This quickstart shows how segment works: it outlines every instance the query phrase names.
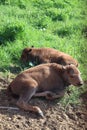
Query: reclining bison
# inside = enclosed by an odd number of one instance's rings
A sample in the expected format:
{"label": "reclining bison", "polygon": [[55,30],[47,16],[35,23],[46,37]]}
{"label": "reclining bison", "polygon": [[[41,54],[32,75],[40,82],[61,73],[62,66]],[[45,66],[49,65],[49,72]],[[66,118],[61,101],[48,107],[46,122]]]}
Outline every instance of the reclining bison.
{"label": "reclining bison", "polygon": [[30,47],[32,48],[25,48],[22,53],[21,58],[22,61],[25,62],[32,62],[37,64],[48,63],[57,63],[63,65],[73,64],[77,67],[78,66],[78,62],[71,56],[65,53],[52,48],[36,48]]}
{"label": "reclining bison", "polygon": [[83,82],[80,75],[80,72],[76,66],[72,64],[70,65],[63,66],[55,63],[48,63],[46,64],[42,64],[35,67],[33,67],[24,71],[17,76],[10,84],[8,88],[8,90],[9,94],[13,95],[14,94],[19,96],[19,98],[17,102],[17,105],[21,108],[27,111],[31,111],[39,113],[42,117],[43,115],[43,113],[39,107],[28,104],[28,101],[34,96],[45,96],[47,100],[48,99],[53,99],[58,98],[64,95],[66,88],[67,87],[72,84],[72,85],[79,86],[83,84]]}

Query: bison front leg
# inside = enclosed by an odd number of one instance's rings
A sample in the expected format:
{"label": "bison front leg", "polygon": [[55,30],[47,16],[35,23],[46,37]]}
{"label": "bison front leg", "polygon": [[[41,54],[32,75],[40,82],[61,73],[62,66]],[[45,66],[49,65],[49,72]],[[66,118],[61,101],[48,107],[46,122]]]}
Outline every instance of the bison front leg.
{"label": "bison front leg", "polygon": [[34,97],[46,97],[47,95],[51,95],[55,94],[50,91],[43,91],[45,92],[41,92],[35,93]]}
{"label": "bison front leg", "polygon": [[63,91],[55,93],[50,93],[46,95],[46,99],[52,100],[55,99],[62,97],[63,97],[65,92]]}
{"label": "bison front leg", "polygon": [[22,109],[24,109],[26,111],[31,111],[37,113],[42,117],[44,117],[43,113],[39,107],[28,104],[28,102],[32,97],[35,93],[36,91],[36,89],[32,87],[30,88],[29,89],[29,90],[25,92],[23,92],[20,96],[19,100],[17,101],[16,105]]}
{"label": "bison front leg", "polygon": [[21,107],[20,108],[25,110],[26,111],[32,111],[39,114],[41,117],[44,117],[43,113],[39,107],[30,105],[24,101],[23,100],[19,101],[18,99],[17,104],[17,106]]}
{"label": "bison front leg", "polygon": [[44,97],[49,100],[51,100],[64,96],[64,91],[60,92],[57,93],[57,94],[50,91],[46,91],[44,92],[37,93],[33,96],[36,97]]}

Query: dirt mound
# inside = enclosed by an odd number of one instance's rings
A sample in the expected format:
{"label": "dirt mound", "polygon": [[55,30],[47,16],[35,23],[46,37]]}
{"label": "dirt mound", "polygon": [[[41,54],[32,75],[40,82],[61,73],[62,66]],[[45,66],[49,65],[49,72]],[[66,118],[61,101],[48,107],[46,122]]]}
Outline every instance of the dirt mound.
{"label": "dirt mound", "polygon": [[[36,130],[87,130],[87,106],[85,105],[68,105],[67,107],[63,107],[58,101],[50,101],[43,99],[35,98],[31,99],[30,103],[37,105],[41,108],[45,116],[43,119],[39,117],[39,116],[34,113],[28,112],[22,111],[24,110],[17,109],[17,110],[15,109],[16,107],[13,103],[13,101],[8,98],[6,93],[6,89],[8,85],[11,80],[11,78],[0,78],[0,130]],[[1,108],[2,106],[5,107],[9,107],[7,108]],[[12,108],[10,108],[11,106]],[[13,107],[14,109],[12,109]]]}

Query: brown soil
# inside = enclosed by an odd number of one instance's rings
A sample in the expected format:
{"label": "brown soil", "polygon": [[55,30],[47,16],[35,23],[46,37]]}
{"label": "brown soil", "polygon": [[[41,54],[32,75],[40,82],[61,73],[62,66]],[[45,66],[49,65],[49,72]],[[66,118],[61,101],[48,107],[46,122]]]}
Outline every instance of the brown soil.
{"label": "brown soil", "polygon": [[[58,101],[50,101],[43,99],[38,98],[35,98],[31,99],[30,103],[37,105],[41,108],[45,116],[45,118],[41,119],[38,115],[34,114],[36,113],[26,112],[20,109],[18,110],[6,109],[0,108],[0,126],[0,130],[87,130],[87,106],[85,105],[68,105],[68,106],[64,108]],[[11,101],[6,94],[6,89],[9,83],[12,79],[10,78],[0,78],[0,107],[2,106],[9,107],[17,107],[12,103],[12,99]],[[86,93],[82,95],[83,99],[83,102],[87,102],[87,93]],[[11,76],[12,78],[12,75]]]}

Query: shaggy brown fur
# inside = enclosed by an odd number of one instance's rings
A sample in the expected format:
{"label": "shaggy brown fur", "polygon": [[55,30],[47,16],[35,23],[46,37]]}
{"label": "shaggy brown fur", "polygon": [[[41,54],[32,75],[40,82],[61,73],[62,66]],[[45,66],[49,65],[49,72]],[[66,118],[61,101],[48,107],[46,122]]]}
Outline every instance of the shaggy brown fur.
{"label": "shaggy brown fur", "polygon": [[54,63],[47,63],[49,64],[44,64],[36,66],[26,70],[18,75],[11,83],[8,88],[8,92],[9,91],[13,94],[15,94],[19,96],[19,98],[17,102],[17,105],[21,108],[25,110],[27,110],[37,112],[42,116],[43,116],[43,114],[39,107],[30,105],[29,106],[28,102],[32,97],[33,96],[44,96],[48,99],[53,99],[58,98],[64,95],[64,94],[66,87],[70,85],[71,84],[76,85],[74,86],[79,86],[83,84],[83,82],[80,76],[80,73],[78,69],[73,65],[68,65],[64,66]]}
{"label": "shaggy brown fur", "polygon": [[22,61],[25,62],[30,62],[30,61],[38,64],[45,63],[57,63],[63,65],[73,64],[77,67],[78,66],[78,62],[71,56],[63,52],[61,52],[52,48],[34,48],[30,47],[32,48],[25,48],[22,53],[21,58]]}

